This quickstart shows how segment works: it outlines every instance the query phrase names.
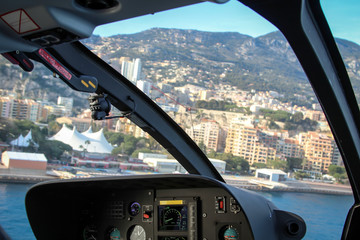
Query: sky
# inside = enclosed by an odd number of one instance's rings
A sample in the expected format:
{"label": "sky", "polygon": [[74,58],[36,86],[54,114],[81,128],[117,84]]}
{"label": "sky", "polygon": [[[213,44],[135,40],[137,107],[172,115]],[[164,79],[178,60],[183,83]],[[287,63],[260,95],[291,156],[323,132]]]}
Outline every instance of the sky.
{"label": "sky", "polygon": [[[135,18],[123,21],[100,26],[95,29],[94,34],[102,36],[110,36],[118,34],[128,34],[135,33],[156,27],[167,28],[194,29],[202,31],[219,32],[237,32],[255,37],[257,37],[277,30],[274,26],[247,7],[235,0],[231,0],[224,4],[217,4],[209,2],[202,3],[145,16]],[[334,36],[352,41],[360,44],[360,0],[321,0],[321,4]]]}

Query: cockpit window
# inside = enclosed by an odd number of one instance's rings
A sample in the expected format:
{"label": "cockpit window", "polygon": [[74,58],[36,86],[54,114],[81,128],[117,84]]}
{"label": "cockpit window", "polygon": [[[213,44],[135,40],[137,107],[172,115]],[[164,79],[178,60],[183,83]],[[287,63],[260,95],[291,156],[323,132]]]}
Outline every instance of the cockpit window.
{"label": "cockpit window", "polygon": [[[206,154],[228,183],[254,190],[301,191],[314,191],[319,194],[329,192],[344,195],[330,201],[339,201],[348,207],[353,202],[349,185],[340,154],[321,108],[295,55],[283,35],[274,27],[237,2],[229,2],[234,8],[227,13],[221,11],[227,6],[221,6],[217,9],[221,24],[214,24],[214,28],[202,28],[202,16],[192,17],[190,13],[202,5],[170,11],[97,28],[93,37],[84,41],[86,45],[127,78],[172,117]],[[307,193],[284,193],[280,195],[270,193],[265,195],[280,205],[284,204],[280,197],[289,197],[295,205],[294,199],[301,199],[305,205],[320,197]],[[185,21],[178,25],[168,22],[161,22],[162,16],[172,15],[176,19],[179,13]],[[312,216],[306,216],[309,223],[308,238],[319,236]],[[250,18],[264,28],[256,32],[249,30],[246,26]],[[345,213],[339,218],[338,227],[330,237],[340,237],[343,223],[345,219]],[[233,21],[226,20],[235,10],[249,17]],[[146,22],[145,26],[139,26],[138,22]],[[304,211],[304,207],[296,211]],[[118,34],[114,29],[119,29]]]}
{"label": "cockpit window", "polygon": [[359,16],[355,13],[360,9],[360,5],[358,1],[350,1],[340,5],[335,3],[335,1],[321,1],[321,4],[324,10],[324,13],[328,21],[331,30],[334,36],[339,50],[341,54],[351,81],[357,101],[360,103],[360,45],[360,35],[359,31],[354,30],[359,29],[360,25],[360,21]]}
{"label": "cockpit window", "polygon": [[[279,208],[291,211],[303,216],[308,226],[306,239],[333,239],[340,238],[346,214],[353,202],[352,193],[340,154],[325,117],[298,60],[283,35],[273,26],[237,1],[231,1],[223,5],[204,3],[97,27],[92,38],[81,40],[88,48],[125,77],[165,111],[197,144],[228,183],[236,187],[257,191],[275,203]],[[83,178],[103,176],[118,176],[128,174],[187,173],[186,169],[152,137],[125,117],[118,117],[124,114],[113,107],[109,115],[114,118],[103,121],[93,121],[87,98],[91,95],[73,91],[39,64],[33,73],[18,74],[18,69],[1,59],[0,68],[2,75],[14,80],[12,85],[4,85],[1,95],[0,148],[4,148],[0,171],[15,182],[27,180],[31,183],[52,178]],[[346,34],[338,34],[342,39],[336,39],[354,86],[355,95],[359,98],[360,61],[360,47],[352,41],[359,42],[360,37],[351,40]],[[1,200],[15,199],[14,191],[25,191],[29,185],[22,188],[0,184],[0,212],[3,206]],[[14,239],[33,239],[17,235],[17,231],[0,215],[0,223]],[[36,170],[18,166],[20,157],[27,161],[36,158]],[[326,14],[332,14],[331,10],[324,9]]]}

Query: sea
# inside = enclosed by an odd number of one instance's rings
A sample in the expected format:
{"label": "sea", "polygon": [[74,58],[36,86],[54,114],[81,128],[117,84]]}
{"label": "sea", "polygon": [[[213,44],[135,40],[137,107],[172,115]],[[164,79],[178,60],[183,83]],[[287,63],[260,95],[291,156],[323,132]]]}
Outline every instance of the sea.
{"label": "sea", "polygon": [[[307,232],[304,239],[324,240],[333,239],[340,239],[344,223],[349,209],[353,205],[354,201],[352,196],[346,196],[306,193],[277,192],[257,192],[270,200],[280,209],[293,212],[301,216],[305,221],[307,225]],[[27,184],[4,184],[0,183],[0,224],[13,240],[34,240],[35,238],[32,232],[26,216],[24,201],[26,192],[32,186]]]}

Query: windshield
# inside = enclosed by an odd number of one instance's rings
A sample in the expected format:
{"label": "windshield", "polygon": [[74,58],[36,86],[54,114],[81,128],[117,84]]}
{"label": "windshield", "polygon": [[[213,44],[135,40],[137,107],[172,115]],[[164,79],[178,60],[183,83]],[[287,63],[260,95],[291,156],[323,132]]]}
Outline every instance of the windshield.
{"label": "windshield", "polygon": [[359,53],[360,47],[359,48],[360,40],[360,33],[354,30],[360,28],[360,22],[359,17],[355,13],[360,9],[360,5],[358,1],[350,1],[346,4],[339,5],[338,7],[335,1],[321,1],[321,4],[324,9],[324,13],[328,20],[331,29],[336,38],[336,42],[344,62],[354,90],[355,95],[359,104],[360,100],[360,88],[359,84],[360,76],[360,57]]}
{"label": "windshield", "polygon": [[[237,187],[256,191],[271,200],[280,208],[297,213],[304,218],[308,225],[306,239],[325,239],[340,238],[347,211],[353,202],[352,194],[340,154],[320,106],[296,57],[283,35],[273,26],[237,1],[231,1],[223,5],[205,3],[97,27],[92,38],[81,40],[88,48],[128,79],[160,107],[195,141],[227,183]],[[110,116],[114,118],[103,121],[92,121],[88,98],[90,94],[75,92],[41,65],[37,64],[34,73],[20,73],[16,67],[1,59],[2,76],[14,80],[4,83],[1,98],[2,115],[0,129],[3,150],[1,172],[6,181],[32,183],[50,179],[85,178],[103,176],[118,176],[129,174],[187,173],[186,169],[152,137],[125,117],[115,107],[111,107]],[[0,223],[14,238],[33,239],[29,226],[24,227],[25,238],[17,236],[20,226],[16,226],[16,216],[10,213],[14,206],[9,206],[9,216],[0,217]],[[24,194],[29,185],[1,184],[0,189],[0,201],[8,201]],[[27,153],[26,158],[38,158],[36,170],[21,166],[10,165],[12,159],[23,157],[23,153]],[[343,45],[344,54],[350,59],[360,53],[351,51],[359,47],[356,42],[348,46]],[[355,40],[339,33],[339,37]]]}

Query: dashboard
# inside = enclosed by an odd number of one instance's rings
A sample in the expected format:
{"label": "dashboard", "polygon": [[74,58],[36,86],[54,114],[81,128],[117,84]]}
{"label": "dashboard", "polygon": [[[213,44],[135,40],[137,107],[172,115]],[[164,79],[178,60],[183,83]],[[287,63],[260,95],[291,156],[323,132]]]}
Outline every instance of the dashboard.
{"label": "dashboard", "polygon": [[[76,181],[58,181],[51,183],[41,183],[30,189],[26,197],[26,207],[30,223],[37,239],[64,239],[107,240],[124,239],[137,240],[176,240],[215,239],[225,240],[246,239],[254,239],[253,229],[250,224],[246,211],[231,191],[246,193],[242,190],[227,188],[227,185],[218,181],[197,176],[185,175],[158,175],[154,176],[129,177],[113,179],[92,179]],[[263,206],[267,209],[265,213],[267,219],[262,219],[263,225],[262,229],[266,231],[265,225],[275,217],[269,218],[271,209],[267,202],[260,206],[253,198],[256,212]],[[305,226],[299,221],[295,227],[296,235]],[[256,199],[262,199],[259,195]]]}

